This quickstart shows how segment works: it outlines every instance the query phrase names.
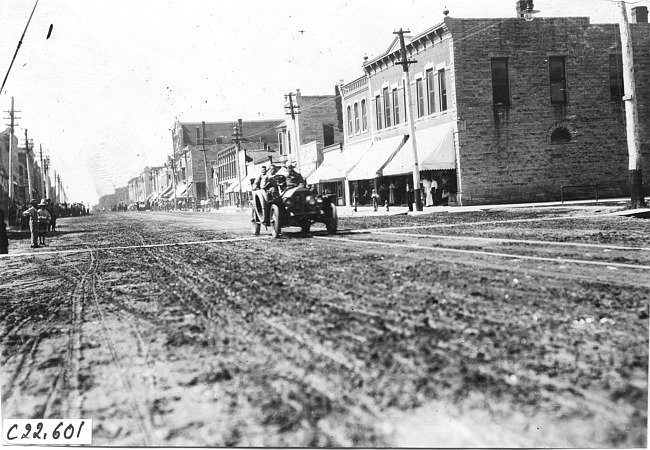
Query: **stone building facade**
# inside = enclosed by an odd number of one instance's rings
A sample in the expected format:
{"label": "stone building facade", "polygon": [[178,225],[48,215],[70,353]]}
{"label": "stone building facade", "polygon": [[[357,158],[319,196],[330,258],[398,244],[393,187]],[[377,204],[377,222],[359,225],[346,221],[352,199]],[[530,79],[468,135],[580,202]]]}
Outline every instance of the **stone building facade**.
{"label": "stone building facade", "polygon": [[[453,36],[455,99],[458,117],[467,121],[466,131],[459,133],[458,178],[464,204],[560,200],[562,186],[597,185],[600,197],[629,196],[628,161],[622,82],[620,34],[618,26],[613,24],[591,24],[587,18],[552,18],[528,22],[515,19],[502,21],[490,20],[446,19],[445,24]],[[641,136],[641,151],[645,158],[644,173],[648,173],[650,153],[650,26],[646,23],[631,24],[634,45],[635,73]]]}
{"label": "stone building facade", "polygon": [[[492,19],[458,19],[446,17],[444,21],[410,38],[406,44],[409,70],[412,107],[406,104],[405,85],[399,42],[396,38],[386,52],[363,63],[364,76],[342,86],[345,143],[338,170],[328,175],[346,179],[357,198],[373,188],[410,182],[413,162],[407,112],[412,112],[421,176],[441,180],[441,173],[450,177],[449,187],[456,192],[455,202],[462,205],[560,200],[562,187],[589,185],[586,192],[577,187],[572,195],[593,195],[592,185],[597,185],[599,197],[629,196],[628,161],[622,85],[622,72],[619,27],[613,24],[591,24],[588,18],[536,18],[529,22],[520,18]],[[647,174],[650,149],[649,109],[650,97],[650,26],[646,23],[632,23],[632,27],[642,151]]]}

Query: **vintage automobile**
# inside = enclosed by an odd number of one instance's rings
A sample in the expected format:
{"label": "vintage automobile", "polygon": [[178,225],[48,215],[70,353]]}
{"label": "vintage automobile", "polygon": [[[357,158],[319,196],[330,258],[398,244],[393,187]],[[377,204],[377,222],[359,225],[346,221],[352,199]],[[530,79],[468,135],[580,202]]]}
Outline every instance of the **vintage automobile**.
{"label": "vintage automobile", "polygon": [[338,224],[337,208],[332,195],[321,195],[309,188],[304,186],[291,187],[287,188],[285,175],[274,175],[273,180],[274,187],[269,190],[260,189],[253,191],[252,214],[253,232],[258,236],[262,225],[271,229],[272,237],[280,237],[282,228],[291,226],[300,227],[303,233],[309,232],[312,224],[317,222],[324,223],[328,233],[332,234],[336,233]]}

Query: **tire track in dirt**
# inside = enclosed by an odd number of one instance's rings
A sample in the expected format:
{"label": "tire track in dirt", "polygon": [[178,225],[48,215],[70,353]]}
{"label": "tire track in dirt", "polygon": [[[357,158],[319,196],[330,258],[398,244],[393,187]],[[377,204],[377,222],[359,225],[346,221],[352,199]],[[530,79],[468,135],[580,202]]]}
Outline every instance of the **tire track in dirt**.
{"label": "tire track in dirt", "polygon": [[[228,287],[225,283],[217,281],[215,277],[206,275],[216,262],[207,258],[201,260],[202,275],[187,269],[191,264],[182,264],[182,258],[174,258],[167,255],[158,255],[149,250],[148,254],[161,262],[155,265],[175,276],[202,306],[202,308],[191,307],[182,295],[178,297],[189,309],[199,317],[205,329],[211,332],[217,324],[223,328],[224,321],[228,328],[239,329],[237,340],[244,340],[247,351],[259,358],[268,359],[268,345],[276,347],[275,354],[281,354],[293,361],[301,352],[288,350],[286,337],[294,346],[309,349],[311,354],[342,366],[348,370],[352,369],[357,377],[362,376],[361,372],[342,355],[318,345],[309,337],[288,332],[285,326],[264,317],[253,318],[253,323],[248,322],[240,315],[231,312],[246,309],[241,303],[243,299],[240,293]],[[356,402],[362,404],[366,412],[360,413],[353,402],[346,406],[349,412],[356,416],[360,414],[365,420],[369,414],[374,415],[378,409],[370,399],[361,400],[357,398]],[[307,383],[309,390],[324,395],[329,389],[323,389],[324,380],[314,374],[305,376],[306,380],[317,378],[316,384]],[[268,330],[260,336],[260,333],[241,335],[241,331],[250,329],[254,322]],[[296,381],[294,366],[290,372],[279,371],[276,376]],[[286,338],[280,344],[272,337],[273,333],[279,333]],[[308,360],[299,360],[298,366],[309,367],[311,356]],[[214,304],[214,292],[220,292],[218,304]],[[340,404],[346,398],[341,395],[333,404]],[[269,380],[259,379],[259,383],[267,384]],[[212,289],[212,293],[204,291],[208,286]],[[331,396],[326,395],[330,403],[334,400]],[[202,257],[194,254],[193,258]],[[218,316],[220,322],[215,322]],[[305,385],[304,379],[300,384]],[[278,371],[277,366],[273,370]],[[348,399],[344,404],[352,400]],[[266,352],[261,350],[267,348]],[[219,311],[215,314],[215,309]]]}
{"label": "tire track in dirt", "polygon": [[[13,368],[13,372],[3,386],[3,401],[5,405],[5,410],[12,414],[25,414],[16,402],[21,402],[25,395],[32,395],[33,387],[32,375],[37,367],[47,361],[47,357],[56,358],[41,349],[43,342],[49,341],[49,337],[59,331],[58,325],[55,321],[61,313],[70,308],[70,303],[62,300],[68,287],[63,283],[59,283],[51,294],[55,300],[46,305],[39,304],[33,305],[34,298],[30,300],[19,297],[13,299],[15,307],[7,314],[3,314],[4,327],[0,342],[4,342],[4,352],[9,352],[12,346],[7,341],[14,336],[20,336],[19,332],[28,327],[36,328],[25,332],[31,334],[17,351],[9,354],[4,358],[2,365],[5,370],[13,366],[11,362],[15,355],[19,355],[19,359]],[[39,418],[47,418],[52,410],[52,406],[56,400],[69,365],[65,364],[59,368],[52,381],[45,390],[45,401],[40,407],[36,407],[31,414]],[[37,273],[47,265],[42,261],[35,259],[34,263],[38,266],[33,270]],[[42,286],[44,282],[53,281],[49,278],[38,280],[37,284]],[[6,328],[7,320],[11,320],[18,316],[18,322],[14,321]],[[68,317],[72,323],[72,309],[66,312]],[[59,351],[61,356],[65,355],[67,351]],[[30,286],[24,284],[23,288]],[[62,362],[66,361],[65,357]]]}
{"label": "tire track in dirt", "polygon": [[[108,329],[104,313],[100,304],[96,288],[97,280],[98,254],[91,253],[91,261],[88,279],[84,298],[90,298],[99,319],[102,331],[105,341],[108,345],[114,366],[116,367],[120,383],[126,392],[132,408],[136,413],[138,422],[143,435],[143,438],[146,446],[152,446],[154,442],[153,439],[154,434],[151,414],[148,406],[151,402],[146,398],[146,392],[135,389],[129,377],[128,372],[122,361],[121,355],[118,352],[113,337]],[[143,400],[142,395],[145,395]]]}

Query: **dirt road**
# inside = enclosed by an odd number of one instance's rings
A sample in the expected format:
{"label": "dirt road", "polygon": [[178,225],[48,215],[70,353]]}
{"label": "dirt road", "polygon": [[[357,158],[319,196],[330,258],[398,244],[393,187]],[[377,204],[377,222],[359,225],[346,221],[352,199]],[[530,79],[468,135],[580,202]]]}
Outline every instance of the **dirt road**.
{"label": "dirt road", "polygon": [[648,302],[650,295],[650,220],[606,215],[618,207],[499,210],[373,218],[340,218],[341,233],[331,237],[316,227],[310,236],[288,228],[281,239],[252,236],[245,213],[118,213],[60,220],[60,232],[49,239],[50,246],[32,251],[27,239],[11,241],[10,256],[0,259],[0,314],[2,326],[2,409],[4,418],[93,418],[93,446],[407,446],[646,447],[647,435],[648,349]]}

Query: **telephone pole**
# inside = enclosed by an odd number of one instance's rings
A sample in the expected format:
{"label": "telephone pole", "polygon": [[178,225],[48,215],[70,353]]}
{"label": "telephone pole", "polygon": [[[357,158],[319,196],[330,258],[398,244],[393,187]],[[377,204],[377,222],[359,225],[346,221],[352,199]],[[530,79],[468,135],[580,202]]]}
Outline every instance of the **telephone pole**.
{"label": "telephone pole", "polygon": [[236,154],[235,158],[236,162],[236,171],[238,180],[239,190],[239,199],[240,211],[243,211],[243,201],[241,181],[240,153],[241,149],[241,142],[243,138],[242,123],[242,119],[238,119],[238,124],[233,127],[233,136],[232,140],[236,143]]}
{"label": "telephone pole", "polygon": [[11,100],[11,109],[8,111],[6,111],[9,115],[8,119],[10,120],[9,126],[10,130],[9,143],[9,197],[10,201],[14,201],[14,177],[13,179],[14,171],[14,129],[18,124],[14,121],[19,117],[15,117],[15,113],[21,111],[14,111],[14,98],[12,95]]}
{"label": "telephone pole", "polygon": [[423,210],[420,186],[420,174],[415,133],[414,117],[412,96],[410,82],[409,65],[418,61],[407,59],[404,37],[404,33],[411,33],[401,28],[393,33],[399,35],[400,45],[401,61],[396,63],[402,65],[405,77],[405,88],[407,108],[406,109],[408,115],[409,131],[412,150],[414,160],[413,173],[413,188],[415,199],[415,206],[417,212]]}
{"label": "telephone pole", "polygon": [[44,190],[44,194],[43,194],[42,198],[47,198],[47,194],[45,182],[45,170],[43,158],[42,144],[39,144],[40,166],[40,170],[42,178]]}
{"label": "telephone pole", "polygon": [[[205,175],[206,191],[206,195],[205,199],[208,200],[210,196],[210,189],[211,179],[208,185],[208,170],[206,153],[205,142],[206,139],[205,134],[206,134],[205,127],[205,121],[202,121],[202,139],[200,140],[202,145],[202,149],[204,160]],[[197,145],[199,142],[199,128],[197,125],[196,129],[197,133]]]}
{"label": "telephone pole", "polygon": [[296,145],[296,163],[298,172],[301,173],[301,164],[300,153],[301,141],[300,130],[297,116],[301,114],[299,110],[300,106],[298,104],[294,104],[293,93],[290,93],[284,97],[288,99],[289,103],[285,108],[286,114],[291,116],[292,121],[294,125],[294,130]]}
{"label": "telephone pole", "polygon": [[638,121],[638,111],[635,86],[633,46],[625,2],[621,0],[618,4],[621,15],[619,25],[621,36],[621,41],[623,68],[623,76],[625,96],[623,98],[625,105],[626,124],[629,164],[629,171],[631,202],[631,209],[642,208],[646,206],[643,192],[642,169],[642,155],[640,151],[640,135]]}
{"label": "telephone pole", "polygon": [[24,132],[25,136],[25,142],[26,162],[27,166],[28,184],[28,196],[27,201],[33,200],[33,192],[32,188],[33,180],[32,169],[33,171],[33,165],[30,161],[30,144],[28,138],[28,131],[26,128]]}
{"label": "telephone pole", "polygon": [[12,67],[21,46],[27,30],[39,1],[37,0],[35,3],[26,25],[18,44],[11,62],[0,88],[0,96],[4,90],[5,85]]}

